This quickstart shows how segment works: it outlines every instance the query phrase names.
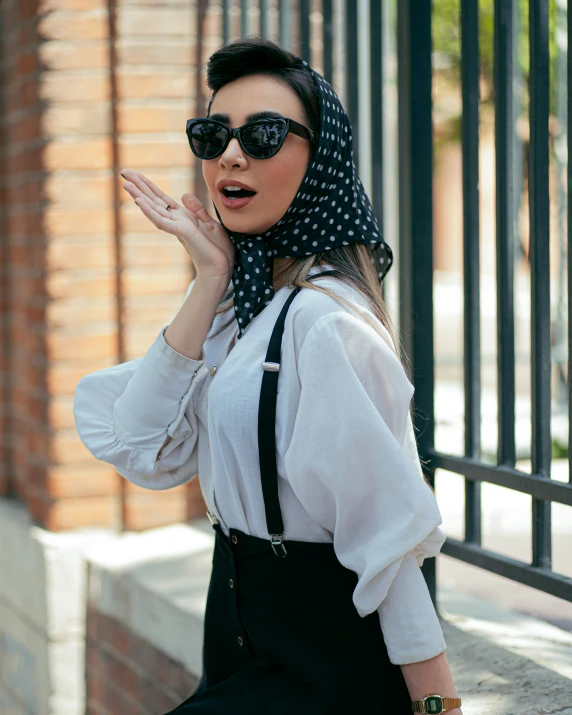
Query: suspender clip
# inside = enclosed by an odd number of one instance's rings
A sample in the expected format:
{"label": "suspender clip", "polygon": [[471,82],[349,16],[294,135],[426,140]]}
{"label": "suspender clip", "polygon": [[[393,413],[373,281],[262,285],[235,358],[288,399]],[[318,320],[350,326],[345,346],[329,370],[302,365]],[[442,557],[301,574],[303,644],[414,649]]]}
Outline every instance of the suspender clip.
{"label": "suspender clip", "polygon": [[275,554],[283,559],[287,554],[286,548],[283,543],[283,534],[271,534],[271,544]]}
{"label": "suspender clip", "polygon": [[267,361],[263,362],[263,369],[267,371],[278,372],[279,372],[280,368],[280,363],[279,363]]}

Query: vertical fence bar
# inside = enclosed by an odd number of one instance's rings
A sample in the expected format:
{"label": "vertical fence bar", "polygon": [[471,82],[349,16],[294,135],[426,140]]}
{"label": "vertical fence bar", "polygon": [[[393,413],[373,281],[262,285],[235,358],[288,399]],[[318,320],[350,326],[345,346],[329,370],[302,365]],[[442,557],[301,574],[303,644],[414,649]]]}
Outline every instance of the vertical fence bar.
{"label": "vertical fence bar", "polygon": [[560,415],[567,402],[566,347],[566,324],[564,312],[565,305],[566,241],[565,219],[566,215],[566,197],[564,172],[566,162],[564,150],[564,139],[566,135],[566,73],[567,53],[566,36],[563,31],[566,21],[566,0],[556,0],[554,44],[556,50],[554,80],[554,114],[556,121],[556,129],[553,136],[554,156],[554,170],[556,177],[555,188],[557,251],[557,273],[554,280],[557,292],[554,318],[553,359],[556,372],[554,403]]}
{"label": "vertical fence bar", "polygon": [[[463,217],[464,252],[464,372],[465,420],[465,455],[474,459],[480,458],[481,442],[480,437],[481,415],[480,305],[479,296],[479,134],[479,15],[478,0],[462,0],[460,9],[461,39],[462,134]],[[481,544],[481,483],[465,479],[465,540]]]}
{"label": "vertical fence bar", "polygon": [[323,76],[331,85],[333,80],[333,29],[332,6],[333,0],[322,0],[323,25],[322,29],[323,51]]}
{"label": "vertical fence bar", "polygon": [[249,10],[250,4],[249,0],[241,0],[240,5],[240,27],[241,39],[249,35],[250,29],[250,23]]}
{"label": "vertical fence bar", "polygon": [[[551,384],[550,309],[550,274],[549,251],[550,222],[549,175],[549,122],[550,100],[549,73],[549,25],[548,0],[530,0],[529,9],[530,44],[530,141],[529,164],[530,248],[531,287],[531,365],[532,417],[532,472],[546,477],[550,476],[551,454]],[[551,503],[532,499],[533,513],[533,565],[545,568],[551,568]]]}
{"label": "vertical fence bar", "polygon": [[382,3],[377,0],[370,0],[370,80],[371,114],[372,198],[372,206],[381,230],[384,236],[383,217],[383,81],[383,73],[382,69],[383,57],[383,28]]}
{"label": "vertical fence bar", "polygon": [[299,6],[298,10],[299,18],[299,56],[308,63],[311,63],[310,32],[310,22],[311,0],[299,0]]}
{"label": "vertical fence bar", "polygon": [[282,48],[289,49],[291,44],[290,39],[290,4],[288,0],[279,0],[279,44]]}
{"label": "vertical fence bar", "polygon": [[[430,457],[434,444],[434,356],[433,281],[433,206],[432,74],[431,2],[413,0],[399,0],[397,7],[398,29],[398,99],[399,133],[399,211],[400,239],[400,322],[405,350],[411,362],[413,384],[415,388],[415,420],[420,456],[430,461],[426,473],[429,483],[434,487],[435,468]],[[422,568],[435,608],[437,608],[435,558],[424,560]]]}
{"label": "vertical fence bar", "polygon": [[358,38],[358,11],[357,0],[346,0],[346,99],[346,108],[352,127],[354,157],[357,171],[359,171],[359,95]]}
{"label": "vertical fence bar", "polygon": [[228,43],[230,40],[230,25],[229,14],[230,4],[231,0],[222,0],[222,33],[223,45]]}
{"label": "vertical fence bar", "polygon": [[512,78],[513,74],[514,13],[512,0],[495,0],[494,15],[495,150],[496,156],[496,242],[497,264],[497,324],[498,348],[498,464],[513,466],[516,459],[515,442],[515,355],[514,332],[514,251],[513,218],[514,184],[512,175],[514,142]]}
{"label": "vertical fence bar", "polygon": [[270,14],[270,0],[260,0],[260,33],[263,38],[271,39]]}
{"label": "vertical fence bar", "polygon": [[[570,7],[568,2],[567,12],[567,135],[567,255],[568,319],[568,367],[567,371],[568,377],[568,444],[572,446],[572,27]],[[569,471],[568,480],[572,485],[572,448],[569,447]]]}

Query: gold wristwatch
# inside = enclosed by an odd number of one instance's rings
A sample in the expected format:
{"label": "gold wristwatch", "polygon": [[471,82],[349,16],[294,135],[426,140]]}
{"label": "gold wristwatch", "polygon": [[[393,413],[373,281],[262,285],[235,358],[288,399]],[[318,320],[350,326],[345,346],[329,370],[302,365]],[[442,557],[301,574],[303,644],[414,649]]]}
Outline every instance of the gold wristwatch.
{"label": "gold wristwatch", "polygon": [[443,697],[437,694],[425,696],[422,700],[412,701],[412,712],[424,713],[432,715],[437,715],[451,709],[456,708],[461,706],[461,698],[453,698]]}

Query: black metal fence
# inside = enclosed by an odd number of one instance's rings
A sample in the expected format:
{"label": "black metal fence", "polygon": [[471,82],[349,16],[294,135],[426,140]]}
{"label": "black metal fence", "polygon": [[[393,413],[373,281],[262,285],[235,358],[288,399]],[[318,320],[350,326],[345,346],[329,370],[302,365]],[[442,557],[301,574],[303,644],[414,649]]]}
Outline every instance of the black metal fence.
{"label": "black metal fence", "polygon": [[[238,34],[232,27],[239,21],[239,35],[260,34],[275,39],[321,69],[331,83],[337,66],[346,108],[353,124],[355,149],[361,175],[360,147],[367,147],[367,186],[379,221],[384,227],[383,146],[384,38],[388,37],[384,23],[392,12],[396,13],[396,40],[398,69],[399,202],[393,209],[399,214],[399,320],[405,348],[412,365],[420,457],[428,461],[427,476],[434,486],[436,468],[462,475],[465,481],[465,540],[448,537],[442,553],[572,602],[572,579],[552,571],[551,502],[572,506],[572,461],[567,484],[551,479],[551,358],[549,140],[550,83],[549,0],[531,0],[527,3],[529,59],[529,125],[528,190],[530,223],[529,252],[531,299],[530,389],[531,403],[531,473],[516,469],[515,307],[514,302],[515,236],[515,114],[514,110],[515,6],[520,0],[490,0],[494,5],[494,106],[495,118],[498,441],[496,464],[485,463],[481,453],[481,387],[479,212],[479,159],[480,3],[476,0],[459,0],[458,24],[461,49],[463,225],[463,351],[465,420],[463,456],[435,449],[435,370],[433,280],[433,178],[432,31],[433,14],[440,0],[358,0],[261,0],[257,2],[223,0],[222,31],[224,42]],[[482,547],[481,485],[483,481],[531,496],[532,560],[529,564]],[[369,98],[368,136],[360,136],[364,81]],[[435,603],[435,559],[427,559],[422,567]],[[567,321],[572,317],[572,279],[568,270]],[[572,82],[572,58],[561,53],[560,60],[566,63],[568,88]],[[359,55],[361,42],[369,46],[366,66]],[[570,364],[572,334],[569,330],[566,361]],[[572,244],[567,242],[567,265],[572,264]],[[568,153],[572,151],[572,131],[567,131]],[[572,228],[572,212],[568,210],[568,236]],[[572,41],[572,22],[567,28],[568,42]],[[568,164],[568,186],[572,186],[572,171]],[[572,88],[568,95],[568,110],[572,109]],[[572,406],[568,380],[568,413]]]}

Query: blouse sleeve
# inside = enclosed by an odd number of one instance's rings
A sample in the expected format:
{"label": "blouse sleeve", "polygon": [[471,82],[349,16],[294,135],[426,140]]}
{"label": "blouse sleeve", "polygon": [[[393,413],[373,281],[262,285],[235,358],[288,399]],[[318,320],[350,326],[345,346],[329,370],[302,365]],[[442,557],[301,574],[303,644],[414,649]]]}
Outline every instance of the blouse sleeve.
{"label": "blouse sleeve", "polygon": [[378,608],[380,622],[390,661],[394,664],[405,664],[423,661],[436,656],[446,650],[446,643],[440,622],[436,612],[424,577],[413,550],[404,556],[395,577],[390,584],[387,595]]}
{"label": "blouse sleeve", "polygon": [[[198,424],[193,402],[209,372],[202,355],[199,360],[190,359],[178,353],[165,342],[164,326],[144,357],[85,375],[75,389],[74,414],[77,431],[83,443],[96,458],[113,465],[120,474],[137,485],[151,489],[167,489],[189,481],[198,473]],[[172,438],[159,455],[161,447],[168,436]]]}
{"label": "blouse sleeve", "polygon": [[[400,570],[406,555],[413,556],[419,573],[412,571],[409,564],[395,583],[392,600],[379,613],[389,651],[397,659],[414,657],[414,661],[426,659],[427,644],[415,648],[416,639],[429,624],[422,622],[415,633],[407,626],[407,644],[397,634],[402,628],[387,628],[390,606],[399,602],[402,588],[415,590],[413,595],[408,593],[400,613],[412,621],[412,614],[405,612],[412,602],[426,601],[420,613],[430,613],[427,602],[428,592],[420,588],[419,576],[424,580],[419,568],[425,556],[436,556],[446,536],[439,528],[442,519],[434,494],[423,478],[420,464],[415,465],[403,446],[408,432],[409,408],[414,389],[389,341],[360,318],[341,310],[319,318],[306,335],[298,357],[298,369],[301,393],[292,439],[285,456],[287,477],[294,491],[310,515],[332,534],[336,555],[342,564],[356,573],[358,580],[353,596],[354,605],[362,617],[380,608]],[[442,651],[442,631],[435,628],[436,615],[433,609],[432,632],[440,644],[432,656]]]}

